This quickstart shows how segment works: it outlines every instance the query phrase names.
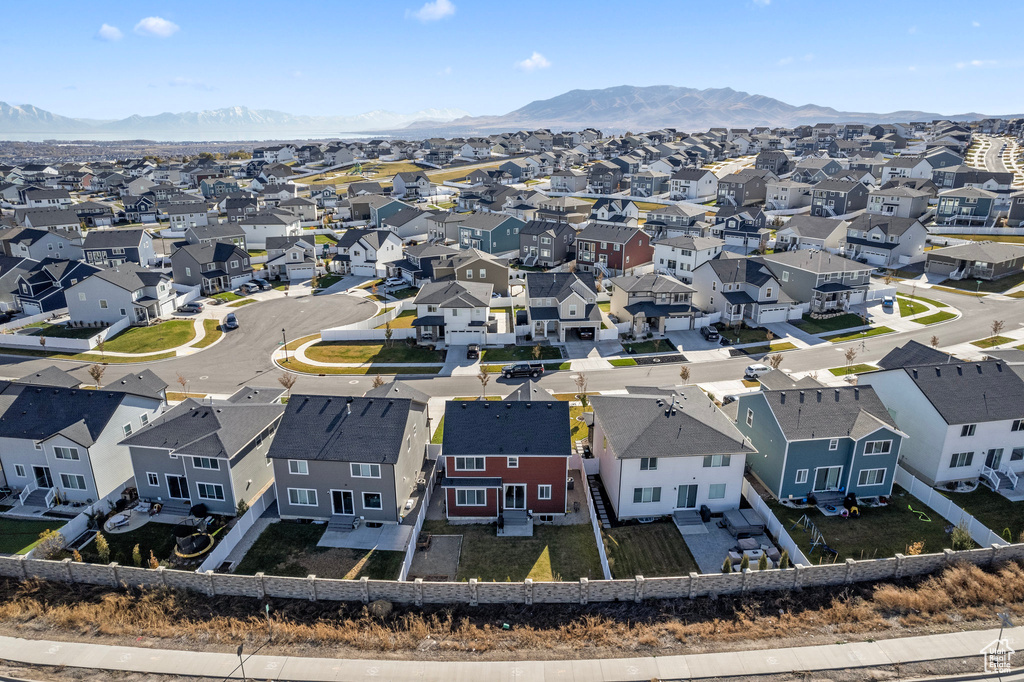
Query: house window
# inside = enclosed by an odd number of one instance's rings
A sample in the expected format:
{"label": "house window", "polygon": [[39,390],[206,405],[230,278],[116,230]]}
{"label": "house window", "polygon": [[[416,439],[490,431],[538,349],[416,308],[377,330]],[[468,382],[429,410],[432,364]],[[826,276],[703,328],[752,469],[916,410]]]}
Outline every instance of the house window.
{"label": "house window", "polygon": [[78,490],[86,490],[86,484],[85,477],[82,475],[61,473],[60,476],[63,489]]}
{"label": "house window", "polygon": [[487,491],[484,489],[456,489],[456,506],[485,506],[487,503]]}
{"label": "house window", "polygon": [[552,486],[548,484],[543,485],[538,485],[538,493],[537,495],[539,500],[548,500],[552,499]]}
{"label": "house window", "polygon": [[317,506],[317,491],[314,489],[302,489],[288,488],[289,504],[297,506]]}
{"label": "house window", "polygon": [[976,431],[976,424],[967,424],[962,426],[961,433],[961,437],[967,437],[974,436]]}
{"label": "house window", "polygon": [[726,488],[726,484],[722,483],[718,484],[711,484],[708,489],[708,499],[723,499],[725,496]]}
{"label": "house window", "polygon": [[830,439],[829,446],[829,451],[834,451],[838,449],[839,439]]}
{"label": "house window", "polygon": [[225,497],[223,486],[221,484],[203,483],[197,483],[197,489],[200,499],[203,499],[217,501],[223,501]]}
{"label": "house window", "polygon": [[1017,461],[1024,460],[1024,448],[1014,448],[1011,453],[1010,461]]}
{"label": "house window", "polygon": [[1011,431],[1016,432],[1020,431],[1024,431],[1024,419],[1017,419],[1012,424]]}
{"label": "house window", "polygon": [[726,467],[730,466],[731,456],[729,455],[709,455],[703,457],[703,468],[713,468]]}
{"label": "house window", "polygon": [[483,471],[485,468],[485,457],[455,457],[454,469],[458,471]]}
{"label": "house window", "polygon": [[773,295],[773,288],[769,286],[766,290],[766,298],[771,298]]}
{"label": "house window", "polygon": [[25,478],[26,476],[25,470],[24,466],[20,464],[15,464],[15,475],[20,478]]}
{"label": "house window", "polygon": [[641,458],[640,463],[640,471],[646,471],[657,470],[657,463],[658,461],[656,457],[651,458]]}
{"label": "house window", "polygon": [[78,461],[80,458],[77,448],[67,447],[54,447],[54,455],[56,459]]}
{"label": "house window", "polygon": [[213,458],[203,457],[192,457],[193,468],[197,469],[216,470],[220,470],[219,460]]}
{"label": "house window", "polygon": [[971,465],[973,458],[973,452],[962,452],[958,453],[953,453],[950,463],[951,468],[965,467]]}
{"label": "house window", "polygon": [[363,509],[371,509],[378,510],[382,509],[382,494],[375,492],[362,492],[363,502]]}
{"label": "house window", "polygon": [[140,418],[140,420],[143,426],[148,425],[149,421],[149,415],[145,413],[143,413]]}
{"label": "house window", "polygon": [[518,468],[519,458],[517,457],[507,457],[507,468]]}
{"label": "house window", "polygon": [[381,477],[379,464],[369,464],[351,463],[351,473],[352,477],[374,478],[379,478]]}
{"label": "house window", "polygon": [[891,450],[892,440],[886,440],[884,441],[870,441],[865,444],[865,449],[864,451],[866,455],[883,454],[888,454]]}
{"label": "house window", "polygon": [[151,472],[147,472],[147,482],[149,486],[154,487],[159,487],[159,474]]}
{"label": "house window", "polygon": [[191,271],[190,267],[185,267],[185,272],[186,276],[190,277],[191,275]]}
{"label": "house window", "polygon": [[479,278],[483,280],[486,276],[486,269],[482,268],[479,271]]}
{"label": "house window", "polygon": [[748,427],[752,427],[754,416],[752,409],[748,408],[746,415],[746,424]]}
{"label": "house window", "polygon": [[467,269],[466,272],[466,279],[468,280],[472,280],[473,278],[473,270],[471,269]]}
{"label": "house window", "polygon": [[661,496],[661,487],[648,487],[646,488],[634,488],[633,493],[633,503],[645,503],[660,502]]}
{"label": "house window", "polygon": [[295,475],[308,475],[308,462],[301,460],[289,460],[288,465],[289,473]]}
{"label": "house window", "polygon": [[108,304],[106,300],[101,299],[99,302],[101,310],[102,309],[106,309],[108,308]]}
{"label": "house window", "polygon": [[886,469],[882,468],[880,469],[869,469],[861,470],[858,477],[858,486],[875,486],[884,484],[885,479]]}
{"label": "house window", "polygon": [[570,317],[575,317],[577,314],[577,306],[573,304],[569,306],[569,311],[568,313]]}
{"label": "house window", "polygon": [[795,477],[795,484],[803,484],[807,483],[809,470],[807,469],[797,469]]}

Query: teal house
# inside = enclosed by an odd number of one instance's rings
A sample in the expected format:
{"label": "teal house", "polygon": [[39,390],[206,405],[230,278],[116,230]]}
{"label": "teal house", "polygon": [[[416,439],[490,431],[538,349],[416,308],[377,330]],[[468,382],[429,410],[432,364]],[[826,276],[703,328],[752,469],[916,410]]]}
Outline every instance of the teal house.
{"label": "teal house", "polygon": [[870,387],[822,387],[818,388],[771,390],[741,396],[737,403],[737,427],[759,453],[748,458],[751,471],[777,499],[802,498],[813,492],[818,498],[840,497],[852,492],[860,497],[890,496],[904,433],[900,431],[883,403]]}

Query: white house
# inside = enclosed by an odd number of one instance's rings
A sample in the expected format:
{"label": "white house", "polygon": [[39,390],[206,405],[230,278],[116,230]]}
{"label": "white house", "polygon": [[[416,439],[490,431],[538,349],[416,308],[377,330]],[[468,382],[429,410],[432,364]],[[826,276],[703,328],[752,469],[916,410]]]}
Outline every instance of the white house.
{"label": "white house", "polygon": [[713,513],[739,508],[746,455],[755,452],[728,417],[697,387],[687,387],[670,394],[597,396],[592,397],[593,425],[590,435],[591,450],[600,463],[600,475],[615,515],[620,519],[664,516],[680,510],[696,510],[705,504]]}
{"label": "white house", "polygon": [[71,322],[93,323],[100,322],[112,324],[127,317],[131,324],[145,324],[173,315],[176,293],[171,284],[171,276],[150,270],[128,263],[113,268],[103,269],[67,288],[65,296]]}
{"label": "white house", "polygon": [[669,180],[670,198],[675,200],[704,201],[714,198],[717,194],[718,182],[717,176],[709,170],[703,169],[686,168],[675,172]]}
{"label": "white house", "polygon": [[656,271],[663,272],[678,278],[682,281],[689,284],[693,279],[693,271],[702,264],[714,258],[722,252],[725,242],[716,238],[683,235],[662,240],[654,243],[654,262]]}
{"label": "white house", "polygon": [[1024,472],[1024,380],[1002,361],[964,362],[951,358],[948,362],[907,366],[861,375],[858,384],[871,386],[883,401],[898,425],[910,437],[904,442],[902,466],[932,486],[959,481],[973,481],[983,476],[996,487]]}
{"label": "white house", "polygon": [[419,291],[414,301],[417,311],[417,318],[412,322],[417,331],[417,342],[434,342],[443,338],[447,345],[485,344],[488,327],[488,314],[493,285],[486,282],[449,281],[425,283]]}
{"label": "white house", "polygon": [[238,223],[246,233],[246,242],[249,248],[256,249],[264,249],[267,237],[280,237],[297,236],[302,234],[300,220],[298,216],[285,211],[271,209],[266,211],[254,214]]}
{"label": "white house", "polygon": [[337,245],[338,253],[332,262],[332,270],[338,273],[374,277],[387,277],[387,265],[403,258],[402,240],[394,233],[387,230],[372,230],[350,229],[343,234]]}

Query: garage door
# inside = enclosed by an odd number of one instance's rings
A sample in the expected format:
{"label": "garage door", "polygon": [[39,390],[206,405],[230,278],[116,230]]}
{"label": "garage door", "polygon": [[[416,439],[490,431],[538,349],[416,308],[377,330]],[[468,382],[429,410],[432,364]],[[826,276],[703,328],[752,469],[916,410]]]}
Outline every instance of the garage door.
{"label": "garage door", "polygon": [[41,309],[39,304],[35,303],[23,302],[23,311],[26,316],[37,315],[42,313]]}
{"label": "garage door", "polygon": [[475,343],[480,344],[484,343],[484,331],[468,330],[457,331],[445,330],[445,340],[448,345],[467,345],[471,343]]}
{"label": "garage door", "polygon": [[862,254],[868,264],[876,266],[883,266],[887,264],[887,254],[881,254],[868,251],[863,251]]}
{"label": "garage door", "polygon": [[289,279],[293,281],[311,279],[314,275],[314,268],[311,266],[304,268],[297,268],[295,267],[289,268]]}
{"label": "garage door", "polygon": [[759,311],[759,318],[758,323],[763,324],[781,322],[786,322],[788,307],[782,307],[774,308],[768,307],[761,307]]}

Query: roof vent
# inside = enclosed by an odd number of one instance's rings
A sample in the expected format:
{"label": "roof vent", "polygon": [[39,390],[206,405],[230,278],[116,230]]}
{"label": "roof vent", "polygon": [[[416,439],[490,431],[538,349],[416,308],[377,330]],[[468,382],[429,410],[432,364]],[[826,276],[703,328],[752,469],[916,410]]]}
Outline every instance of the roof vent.
{"label": "roof vent", "polygon": [[531,408],[532,404],[533,403],[528,402],[526,403],[526,407],[527,409]]}
{"label": "roof vent", "polygon": [[780,404],[785,404],[786,395],[786,391],[781,391],[779,395],[780,395]]}
{"label": "roof vent", "polygon": [[507,403],[506,404],[506,409],[511,409],[513,406],[511,402]]}
{"label": "roof vent", "polygon": [[918,372],[916,369],[912,369],[911,371],[914,379],[917,379],[918,377]]}
{"label": "roof vent", "polygon": [[977,369],[977,372],[980,374],[984,373],[983,372],[981,363],[976,365]]}
{"label": "roof vent", "polygon": [[553,404],[549,402],[548,404],[547,402],[547,407],[548,409],[552,409]]}
{"label": "roof vent", "polygon": [[461,407],[463,410],[467,409],[467,404],[464,402],[462,402]]}
{"label": "roof vent", "polygon": [[804,402],[805,393],[803,390],[799,391],[799,398],[800,404]]}
{"label": "roof vent", "polygon": [[963,372],[962,371],[962,367],[958,366],[956,367],[958,375],[962,376]]}

